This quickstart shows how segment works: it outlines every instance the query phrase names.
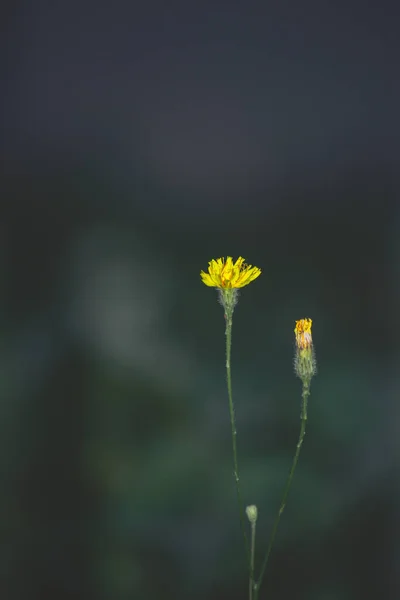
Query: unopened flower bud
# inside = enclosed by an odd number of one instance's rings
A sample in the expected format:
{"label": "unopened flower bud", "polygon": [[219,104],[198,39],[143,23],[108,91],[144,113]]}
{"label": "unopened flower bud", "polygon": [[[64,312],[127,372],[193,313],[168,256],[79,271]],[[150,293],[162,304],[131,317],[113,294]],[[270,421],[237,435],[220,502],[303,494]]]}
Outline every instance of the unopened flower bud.
{"label": "unopened flower bud", "polygon": [[246,507],[246,513],[249,520],[251,524],[255,524],[257,520],[258,514],[257,506],[255,505],[250,505]]}

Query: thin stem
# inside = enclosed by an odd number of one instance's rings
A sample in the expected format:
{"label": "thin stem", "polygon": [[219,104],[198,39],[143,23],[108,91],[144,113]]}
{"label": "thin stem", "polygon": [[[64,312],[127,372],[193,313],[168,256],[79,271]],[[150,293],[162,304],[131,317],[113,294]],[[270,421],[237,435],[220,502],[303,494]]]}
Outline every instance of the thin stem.
{"label": "thin stem", "polygon": [[305,381],[303,383],[301,417],[301,424],[299,437],[291,468],[287,479],[282,498],[279,510],[274,522],[270,539],[266,554],[262,565],[259,578],[255,585],[255,593],[254,600],[257,600],[259,591],[271,551],[274,543],[281,516],[284,510],[293,477],[297,464],[300,452],[303,442],[305,434],[307,419],[307,408],[308,398],[310,394],[309,382]]}
{"label": "thin stem", "polygon": [[227,383],[231,428],[232,439],[233,461],[234,473],[240,518],[240,524],[243,536],[246,557],[249,569],[250,569],[250,562],[248,544],[245,527],[244,514],[245,512],[242,500],[239,475],[237,456],[237,447],[236,438],[237,434],[235,420],[235,415],[232,396],[231,369],[230,363],[231,355],[232,329],[232,314],[226,314],[226,361]]}
{"label": "thin stem", "polygon": [[249,589],[249,600],[253,600],[254,582],[254,571],[255,549],[256,527],[256,522],[251,522],[251,539],[250,562],[250,566]]}

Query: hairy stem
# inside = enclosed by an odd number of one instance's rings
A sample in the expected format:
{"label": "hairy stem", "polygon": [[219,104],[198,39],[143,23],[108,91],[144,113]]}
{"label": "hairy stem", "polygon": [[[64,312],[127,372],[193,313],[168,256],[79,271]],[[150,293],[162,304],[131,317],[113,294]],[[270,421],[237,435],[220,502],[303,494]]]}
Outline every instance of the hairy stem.
{"label": "hairy stem", "polygon": [[253,600],[254,582],[254,571],[255,549],[256,527],[256,522],[251,522],[251,536],[250,559],[250,566],[249,589],[249,600]]}
{"label": "hairy stem", "polygon": [[232,314],[225,314],[226,322],[226,362],[227,384],[229,403],[229,407],[231,426],[232,441],[233,461],[234,474],[240,518],[240,524],[243,536],[246,559],[250,571],[250,561],[247,537],[246,534],[244,517],[245,511],[242,499],[238,466],[237,453],[237,444],[236,439],[237,435],[234,408],[232,396],[231,367],[230,363],[231,357],[232,329]]}
{"label": "hairy stem", "polygon": [[307,410],[308,398],[310,394],[309,381],[303,381],[301,417],[301,424],[299,437],[291,468],[289,472],[288,476],[281,501],[280,507],[274,522],[268,547],[266,553],[261,569],[259,578],[255,585],[255,591],[254,600],[257,600],[259,591],[264,575],[271,552],[275,539],[281,516],[284,510],[294,474],[297,464],[304,438],[306,429],[307,417]]}

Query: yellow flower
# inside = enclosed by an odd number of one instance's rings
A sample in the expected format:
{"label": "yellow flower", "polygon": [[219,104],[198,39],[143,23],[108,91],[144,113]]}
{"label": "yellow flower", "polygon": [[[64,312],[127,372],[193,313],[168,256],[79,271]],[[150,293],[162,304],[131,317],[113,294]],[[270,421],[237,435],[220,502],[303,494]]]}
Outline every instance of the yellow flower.
{"label": "yellow flower", "polygon": [[213,259],[209,262],[208,273],[201,271],[200,275],[204,284],[211,287],[218,288],[223,290],[241,288],[253,281],[261,274],[261,269],[246,264],[244,258],[239,257],[234,264],[232,257],[227,256],[226,262],[224,258]]}
{"label": "yellow flower", "polygon": [[311,331],[312,325],[312,321],[310,318],[307,318],[296,321],[296,325],[294,330],[296,338],[296,351],[294,363],[295,371],[297,375],[303,382],[303,384],[309,386],[311,379],[316,373],[316,363]]}
{"label": "yellow flower", "polygon": [[311,331],[312,323],[312,319],[307,318],[296,321],[296,325],[294,330],[296,337],[296,344],[299,349],[306,349],[312,347],[312,336]]}

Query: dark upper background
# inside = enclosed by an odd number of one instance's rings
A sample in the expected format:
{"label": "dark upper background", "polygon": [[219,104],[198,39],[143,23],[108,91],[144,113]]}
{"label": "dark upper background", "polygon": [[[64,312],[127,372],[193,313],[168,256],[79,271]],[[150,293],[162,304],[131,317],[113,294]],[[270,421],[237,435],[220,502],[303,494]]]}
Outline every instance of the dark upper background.
{"label": "dark upper background", "polygon": [[243,291],[234,318],[233,377],[245,502],[259,505],[259,549],[264,548],[298,435],[300,387],[292,372],[294,319],[311,315],[320,373],[313,384],[306,441],[267,575],[264,597],[333,600],[400,597],[400,583],[396,569],[400,557],[398,413],[399,303],[399,104],[400,100],[398,18],[395,6],[347,2],[133,2],[15,2],[2,16],[1,55],[1,349],[0,454],[1,598],[84,598],[123,600],[134,598],[246,598],[246,583],[232,477],[228,411],[225,387],[223,316],[214,291],[200,284],[199,272],[213,256],[241,255],[264,270],[261,278]]}

